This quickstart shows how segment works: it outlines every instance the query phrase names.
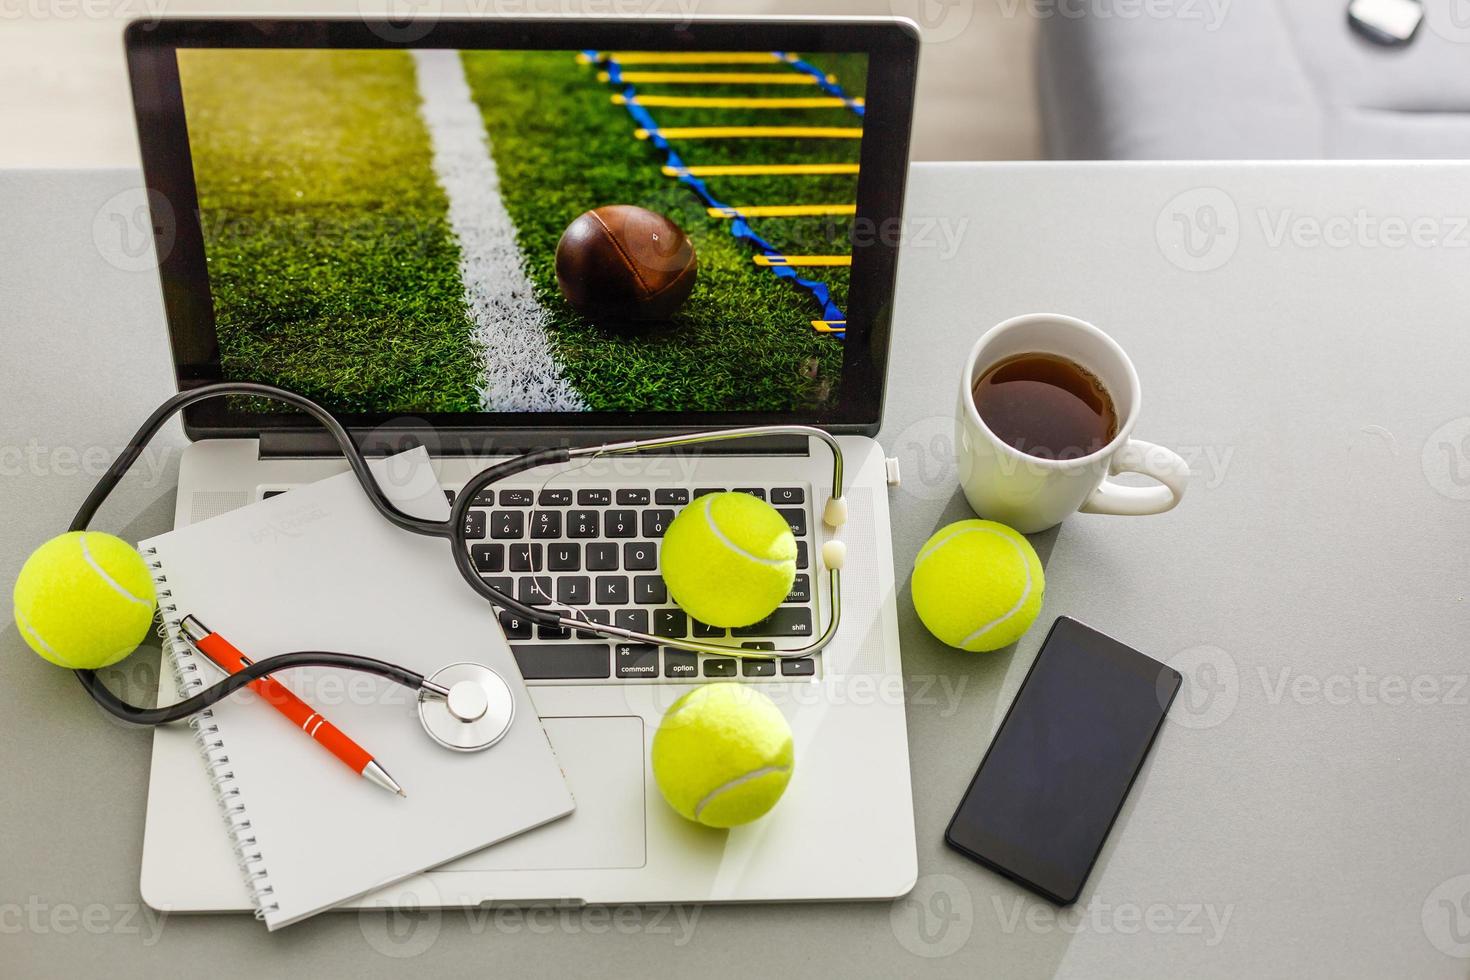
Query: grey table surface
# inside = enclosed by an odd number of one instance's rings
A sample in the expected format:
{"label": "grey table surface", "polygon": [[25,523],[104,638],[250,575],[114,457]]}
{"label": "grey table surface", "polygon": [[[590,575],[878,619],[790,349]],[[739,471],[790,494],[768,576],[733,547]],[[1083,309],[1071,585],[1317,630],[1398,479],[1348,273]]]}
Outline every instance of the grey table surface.
{"label": "grey table surface", "polygon": [[[271,936],[246,916],[158,916],[140,905],[138,881],[150,737],[107,721],[66,675],[29,654],[12,627],[0,634],[0,966],[5,976],[308,975],[694,975],[1148,976],[1465,975],[1470,966],[1470,606],[1464,601],[1470,562],[1470,168],[1456,165],[919,165],[913,171],[882,444],[903,461],[904,483],[891,497],[921,877],[913,894],[897,902],[700,908],[328,914]],[[1076,517],[1035,539],[1048,571],[1043,623],[1070,614],[1182,669],[1187,684],[1079,904],[1064,914],[943,848],[941,831],[1044,634],[1038,627],[1011,650],[971,656],[943,648],[919,626],[907,591],[908,569],[922,541],[940,525],[969,515],[954,478],[949,417],[961,358],[981,330],[1013,314],[1050,310],[1094,320],[1132,352],[1146,393],[1137,435],[1184,452],[1195,474],[1182,508],[1156,518]],[[133,215],[142,195],[134,172],[0,173],[0,339],[4,368],[0,437],[0,580],[8,589],[27,550],[64,526],[97,472],[172,384],[156,278]],[[135,540],[169,526],[181,433],[170,431],[103,514],[103,525]],[[128,660],[121,680],[144,691],[157,672],[156,652]]]}

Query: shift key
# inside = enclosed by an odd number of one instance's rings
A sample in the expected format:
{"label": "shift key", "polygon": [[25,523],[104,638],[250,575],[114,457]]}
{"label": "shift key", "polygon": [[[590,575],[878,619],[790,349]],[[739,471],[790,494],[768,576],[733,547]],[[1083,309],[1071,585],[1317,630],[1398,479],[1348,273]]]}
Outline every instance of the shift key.
{"label": "shift key", "polygon": [[511,647],[525,680],[558,679],[604,679],[610,677],[610,661],[609,646],[605,643],[550,643],[546,644],[512,644]]}
{"label": "shift key", "polygon": [[763,620],[747,627],[737,628],[732,631],[735,637],[766,637],[811,636],[813,629],[812,611],[807,607],[782,607]]}

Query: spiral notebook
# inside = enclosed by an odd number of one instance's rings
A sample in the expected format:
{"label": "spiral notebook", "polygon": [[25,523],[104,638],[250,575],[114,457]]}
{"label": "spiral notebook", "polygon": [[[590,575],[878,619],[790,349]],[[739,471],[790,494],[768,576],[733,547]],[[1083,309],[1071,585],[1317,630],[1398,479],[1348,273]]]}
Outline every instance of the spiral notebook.
{"label": "spiral notebook", "polygon": [[[573,810],[573,800],[492,608],[463,585],[445,541],[397,529],[376,513],[350,472],[140,543],[153,566],[168,640],[166,645],[183,697],[224,676],[179,638],[178,621],[191,612],[254,659],[296,650],[328,650],[357,653],[402,664],[427,675],[452,662],[473,661],[492,667],[510,684],[517,705],[510,729],[498,744],[477,753],[454,752],[431,741],[418,722],[416,696],[405,688],[369,675],[310,668],[284,672],[277,678],[365,748],[405,789],[407,798],[396,797],[357,775],[252,692],[242,691],[194,718],[195,735],[259,918],[272,930],[566,815]],[[423,449],[371,464],[390,497],[415,516],[443,520],[449,509]]]}

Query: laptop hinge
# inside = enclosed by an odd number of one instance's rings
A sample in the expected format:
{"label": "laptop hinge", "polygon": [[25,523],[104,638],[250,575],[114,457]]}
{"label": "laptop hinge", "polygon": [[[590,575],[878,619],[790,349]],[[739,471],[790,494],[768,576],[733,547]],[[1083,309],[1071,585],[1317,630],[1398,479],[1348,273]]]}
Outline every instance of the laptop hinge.
{"label": "laptop hinge", "polygon": [[[366,456],[385,456],[423,446],[435,457],[490,457],[515,455],[552,446],[585,446],[690,431],[682,428],[508,431],[427,429],[423,428],[354,430],[353,434]],[[261,458],[305,458],[341,455],[336,443],[322,430],[294,429],[261,432],[259,453]],[[810,453],[809,440],[799,437],[777,436],[752,438],[665,451],[659,455],[740,455],[805,456]]]}

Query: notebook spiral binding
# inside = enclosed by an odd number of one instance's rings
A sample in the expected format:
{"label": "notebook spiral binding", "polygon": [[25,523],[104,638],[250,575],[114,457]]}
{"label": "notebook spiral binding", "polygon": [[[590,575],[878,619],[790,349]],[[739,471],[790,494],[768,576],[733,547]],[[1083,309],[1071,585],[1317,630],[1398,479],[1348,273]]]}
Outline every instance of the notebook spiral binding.
{"label": "notebook spiral binding", "polygon": [[[198,749],[205,762],[211,785],[232,843],[238,865],[251,896],[257,920],[278,909],[273,887],[230,765],[230,760],[213,719],[213,709],[205,709],[188,720]],[[206,687],[195,652],[182,638],[181,621],[177,606],[171,602],[172,593],[155,548],[143,551],[152,573],[158,597],[159,621],[158,636],[167,643],[175,679],[181,699],[191,696]]]}

